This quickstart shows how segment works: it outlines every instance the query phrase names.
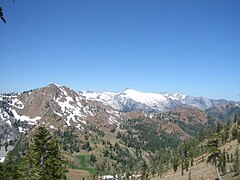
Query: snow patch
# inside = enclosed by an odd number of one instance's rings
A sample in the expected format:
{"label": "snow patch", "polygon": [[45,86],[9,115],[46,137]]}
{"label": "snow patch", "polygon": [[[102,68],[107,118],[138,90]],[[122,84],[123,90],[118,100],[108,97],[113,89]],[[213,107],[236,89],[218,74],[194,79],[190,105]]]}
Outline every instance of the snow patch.
{"label": "snow patch", "polygon": [[120,119],[121,119],[120,114],[120,112],[118,111],[110,110],[106,110],[107,113],[113,116],[115,116],[119,118]]}
{"label": "snow patch", "polygon": [[0,119],[5,120],[10,118],[10,117],[7,112],[6,112],[2,109],[0,107]]}
{"label": "snow patch", "polygon": [[80,130],[84,130],[84,127],[81,126],[81,124],[77,124],[77,126],[74,126]]}
{"label": "snow patch", "polygon": [[173,100],[181,100],[186,98],[186,95],[183,94],[179,92],[175,92],[167,96],[169,98]]}
{"label": "snow patch", "polygon": [[9,120],[7,120],[6,123],[7,123],[11,126],[9,127],[12,127],[11,121]]}
{"label": "snow patch", "polygon": [[[59,98],[58,96],[55,101],[57,102],[60,107],[62,112],[65,115],[63,116],[67,116],[65,119],[67,126],[71,126],[70,120],[71,122],[71,120],[75,122],[81,122],[85,124],[86,124],[86,121],[80,119],[80,118],[84,118],[87,116],[83,114],[82,115],[82,110],[87,114],[91,114],[91,113],[86,107],[82,108],[83,107],[80,101],[80,99],[81,98],[77,97],[74,99],[78,102],[73,105],[74,101],[73,98],[68,95],[67,91],[65,91],[63,87],[59,87],[62,93]],[[59,113],[58,114],[59,116]]]}
{"label": "snow patch", "polygon": [[0,163],[3,163],[5,159],[5,157],[0,157]]}
{"label": "snow patch", "polygon": [[114,176],[110,175],[105,175],[100,177],[102,178],[100,179],[106,180],[110,180],[114,178]]}
{"label": "snow patch", "polygon": [[34,125],[38,122],[37,121],[41,119],[42,118],[38,116],[34,118],[31,118],[25,115],[20,116],[20,115],[17,114],[16,110],[12,109],[9,109],[12,111],[13,115],[16,119],[22,121],[20,122],[26,121],[29,123],[27,124]]}
{"label": "snow patch", "polygon": [[9,104],[19,109],[24,109],[24,106],[22,102],[16,98],[12,98],[11,101],[13,102],[9,103]]}
{"label": "snow patch", "polygon": [[94,116],[92,112],[88,109],[91,109],[87,106],[85,107],[83,107],[83,111],[87,114],[92,115],[90,116]]}
{"label": "snow patch", "polygon": [[59,113],[54,110],[53,111],[54,113],[61,117],[62,117],[62,114]]}
{"label": "snow patch", "polygon": [[117,124],[115,125],[120,126],[120,123],[114,118],[116,117],[110,116],[109,117],[108,121],[110,125],[111,124]]}
{"label": "snow patch", "polygon": [[52,129],[57,129],[52,125],[48,126]]}
{"label": "snow patch", "polygon": [[19,127],[18,129],[20,133],[25,133],[25,130],[24,132],[22,127]]}

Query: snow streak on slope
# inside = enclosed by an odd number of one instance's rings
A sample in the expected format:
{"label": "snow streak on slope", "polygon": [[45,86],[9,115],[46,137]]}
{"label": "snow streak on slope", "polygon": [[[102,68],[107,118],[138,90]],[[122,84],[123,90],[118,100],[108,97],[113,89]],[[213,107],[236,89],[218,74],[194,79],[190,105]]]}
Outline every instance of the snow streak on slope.
{"label": "snow streak on slope", "polygon": [[[55,99],[55,100],[58,104],[59,105],[64,116],[66,116],[66,118],[65,120],[68,126],[71,126],[70,120],[76,123],[79,122],[86,124],[86,121],[82,119],[86,116],[86,115],[82,113],[83,106],[82,105],[80,101],[81,99],[78,97],[74,97],[74,99],[72,98],[64,88],[65,87],[58,86],[58,87],[61,91],[61,92],[60,96]],[[55,111],[55,114],[61,116],[60,113]],[[92,114],[87,111],[87,110],[83,111],[87,114],[87,113]],[[78,124],[77,127],[81,126],[82,125]],[[75,101],[73,100],[75,99]],[[74,102],[76,101],[76,103]]]}
{"label": "snow streak on slope", "polygon": [[4,109],[0,108],[0,120],[4,121],[9,124],[10,127],[12,127],[12,124],[10,120],[9,121],[10,116],[9,115]]}
{"label": "snow streak on slope", "polygon": [[19,116],[15,109],[11,109],[12,112],[14,117],[18,120],[20,120],[22,122],[26,121],[29,123],[27,124],[33,125],[37,123],[37,121],[41,119],[42,118],[38,116],[34,118],[31,118],[27,116],[23,115],[21,116],[20,114]]}
{"label": "snow streak on slope", "polygon": [[23,103],[19,100],[18,100],[16,96],[12,96],[12,97],[11,101],[13,101],[9,104],[19,109],[24,109],[24,107]]}

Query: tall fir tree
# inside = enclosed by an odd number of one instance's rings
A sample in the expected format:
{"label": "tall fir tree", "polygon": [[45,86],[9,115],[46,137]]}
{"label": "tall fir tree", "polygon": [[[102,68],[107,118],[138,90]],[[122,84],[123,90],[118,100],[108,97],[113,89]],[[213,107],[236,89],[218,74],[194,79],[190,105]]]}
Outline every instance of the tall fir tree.
{"label": "tall fir tree", "polygon": [[36,180],[47,180],[54,179],[56,180],[65,179],[66,167],[66,163],[60,151],[57,140],[51,136],[47,129],[43,126],[39,126],[34,137],[29,149],[25,157],[21,167],[22,173],[22,179],[27,180],[33,179]]}
{"label": "tall fir tree", "polygon": [[47,158],[46,161],[46,179],[60,179],[65,178],[66,168],[66,163],[63,159],[60,151],[59,148],[58,142],[56,138],[52,138],[49,143],[49,147],[48,151],[49,155],[50,158]]}

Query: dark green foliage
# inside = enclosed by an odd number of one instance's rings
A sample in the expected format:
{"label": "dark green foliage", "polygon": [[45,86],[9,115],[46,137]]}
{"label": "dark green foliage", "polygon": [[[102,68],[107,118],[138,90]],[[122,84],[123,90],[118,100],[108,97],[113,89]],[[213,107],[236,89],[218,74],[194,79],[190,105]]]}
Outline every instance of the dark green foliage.
{"label": "dark green foliage", "polygon": [[233,122],[234,124],[237,123],[237,114],[235,112]]}
{"label": "dark green foliage", "polygon": [[234,155],[235,155],[235,157],[233,161],[233,171],[237,174],[239,174],[240,172],[240,162],[239,151],[238,146],[237,148]]}
{"label": "dark green foliage", "polygon": [[86,141],[82,146],[83,151],[84,150],[91,151],[92,149],[90,145],[89,141]]}
{"label": "dark green foliage", "polygon": [[16,162],[16,158],[13,155],[9,154],[6,158],[4,162],[5,163],[0,163],[0,174],[1,180],[14,180],[19,178],[20,176],[19,168]]}
{"label": "dark green foliage", "polygon": [[179,165],[179,159],[176,155],[174,158],[173,156],[172,162],[172,167],[173,165],[174,174],[177,170]]}
{"label": "dark green foliage", "polygon": [[184,160],[182,160],[181,165],[181,175],[184,175]]}
{"label": "dark green foliage", "polygon": [[208,147],[210,155],[209,154],[207,162],[210,162],[216,166],[217,166],[218,160],[220,156],[220,150],[218,148],[218,140],[210,140],[208,143]]}
{"label": "dark green foliage", "polygon": [[175,121],[180,128],[184,130],[184,132],[185,132],[190,135],[194,137],[196,136],[196,134],[200,133],[202,129],[214,128],[212,127],[214,126],[210,126],[205,124],[204,125],[202,124],[188,125],[181,121]]}
{"label": "dark green foliage", "polygon": [[63,158],[59,149],[58,142],[55,138],[53,138],[45,127],[41,126],[37,128],[37,131],[35,135],[34,134],[33,142],[32,142],[21,166],[22,178],[27,179],[39,179],[37,180],[63,179],[65,178],[66,168],[66,163]]}
{"label": "dark green foliage", "polygon": [[235,125],[232,129],[232,139],[234,140],[238,138],[238,133],[239,135],[238,130],[238,129]]}
{"label": "dark green foliage", "polygon": [[60,140],[60,146],[64,151],[68,151],[72,153],[74,152],[78,152],[80,151],[79,146],[80,146],[79,143],[80,143],[78,139],[78,137],[75,133],[75,128],[68,127],[67,130],[62,131],[60,130],[56,131],[55,134]]}
{"label": "dark green foliage", "polygon": [[149,175],[148,171],[148,167],[145,161],[143,161],[143,163],[141,173],[141,180],[148,180]]}
{"label": "dark green foliage", "polygon": [[219,165],[220,170],[224,175],[226,172],[226,164],[227,162],[226,153],[225,149],[224,149],[220,156]]}
{"label": "dark green foliage", "polygon": [[150,124],[141,119],[132,119],[125,122],[122,126],[122,128],[128,130],[124,133],[122,132],[118,132],[117,137],[118,139],[122,140],[125,144],[126,146],[134,148],[137,151],[144,150],[154,152],[160,149],[165,149],[169,147],[174,148],[175,148],[179,145],[180,141],[177,134],[168,134],[163,131],[159,133],[155,124]]}
{"label": "dark green foliage", "polygon": [[96,156],[92,154],[90,156],[90,163],[93,164],[97,161]]}

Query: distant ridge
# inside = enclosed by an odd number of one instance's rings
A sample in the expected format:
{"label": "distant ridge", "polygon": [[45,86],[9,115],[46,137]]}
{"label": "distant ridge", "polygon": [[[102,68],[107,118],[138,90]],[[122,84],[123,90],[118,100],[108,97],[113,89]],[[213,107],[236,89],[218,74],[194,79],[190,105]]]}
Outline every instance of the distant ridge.
{"label": "distant ridge", "polygon": [[132,89],[128,88],[118,93],[108,92],[101,92],[85,91],[79,92],[82,96],[89,100],[93,100],[102,102],[115,108],[122,111],[131,111],[135,110],[152,111],[164,111],[171,110],[177,107],[182,106],[193,106],[203,110],[218,106],[233,101],[229,101],[222,99],[217,100],[200,97],[189,96],[180,92],[168,93],[145,93]]}

